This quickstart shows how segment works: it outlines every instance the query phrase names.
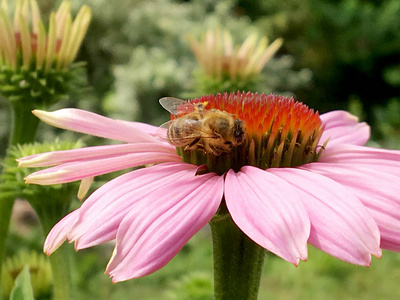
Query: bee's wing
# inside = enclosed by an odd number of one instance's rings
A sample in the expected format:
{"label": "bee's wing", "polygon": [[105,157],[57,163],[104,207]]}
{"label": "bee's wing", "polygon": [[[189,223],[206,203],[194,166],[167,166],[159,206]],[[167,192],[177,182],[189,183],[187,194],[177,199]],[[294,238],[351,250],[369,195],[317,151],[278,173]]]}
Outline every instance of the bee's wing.
{"label": "bee's wing", "polygon": [[166,140],[168,140],[167,134],[168,130],[169,127],[172,122],[173,121],[168,121],[159,126],[159,127],[156,131],[156,135],[159,139],[160,138],[165,141]]}
{"label": "bee's wing", "polygon": [[182,105],[183,104],[187,104],[188,102],[177,98],[171,97],[164,97],[160,99],[159,98],[159,103],[160,103],[162,107],[172,114],[176,116],[178,111],[178,107]]}

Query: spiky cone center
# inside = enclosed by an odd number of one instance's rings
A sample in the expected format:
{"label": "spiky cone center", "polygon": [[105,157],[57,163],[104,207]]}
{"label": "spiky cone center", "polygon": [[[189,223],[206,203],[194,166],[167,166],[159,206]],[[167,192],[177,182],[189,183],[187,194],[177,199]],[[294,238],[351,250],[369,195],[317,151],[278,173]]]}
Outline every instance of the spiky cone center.
{"label": "spiky cone center", "polygon": [[197,104],[204,104],[206,110],[221,110],[233,115],[235,119],[244,121],[246,133],[245,142],[232,148],[230,152],[218,155],[200,148],[189,150],[184,147],[177,148],[177,153],[182,156],[183,161],[198,165],[206,165],[208,171],[217,173],[221,175],[230,169],[237,171],[245,165],[252,165],[262,169],[282,167],[294,167],[308,163],[317,161],[327,142],[321,145],[320,140],[324,128],[318,113],[292,98],[274,95],[238,92],[229,94],[228,93],[206,96],[191,100],[178,108],[177,118],[193,113]]}

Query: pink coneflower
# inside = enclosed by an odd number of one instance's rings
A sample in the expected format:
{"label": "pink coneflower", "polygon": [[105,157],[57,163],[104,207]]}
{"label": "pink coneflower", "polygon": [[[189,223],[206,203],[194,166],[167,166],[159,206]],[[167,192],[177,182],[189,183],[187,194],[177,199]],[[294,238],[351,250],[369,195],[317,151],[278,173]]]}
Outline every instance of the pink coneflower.
{"label": "pink coneflower", "polygon": [[226,208],[238,228],[256,243],[271,252],[296,265],[302,260],[306,260],[308,243],[337,258],[356,265],[370,266],[372,256],[381,257],[381,248],[400,251],[400,152],[373,148],[363,146],[369,138],[369,126],[345,111],[335,111],[320,115],[302,104],[281,96],[246,93],[234,93],[193,99],[190,103],[205,103],[208,109],[217,109],[229,112],[246,123],[247,142],[225,155],[214,156],[203,151],[178,149],[157,137],[158,128],[147,124],[114,120],[78,109],[64,109],[53,112],[33,111],[37,116],[45,122],[57,127],[125,142],[117,145],[98,146],[66,151],[51,152],[20,158],[19,167],[53,167],[33,173],[26,178],[27,183],[48,185],[87,179],[102,174],[127,168],[157,163],[147,167],[126,173],[105,184],[88,197],[81,207],[63,218],[49,233],[44,246],[45,253],[50,255],[67,239],[74,243],[77,250],[94,246],[116,238],[115,250],[105,272],[116,282],[147,275],[166,265],[198,230],[208,223],[222,206]]}

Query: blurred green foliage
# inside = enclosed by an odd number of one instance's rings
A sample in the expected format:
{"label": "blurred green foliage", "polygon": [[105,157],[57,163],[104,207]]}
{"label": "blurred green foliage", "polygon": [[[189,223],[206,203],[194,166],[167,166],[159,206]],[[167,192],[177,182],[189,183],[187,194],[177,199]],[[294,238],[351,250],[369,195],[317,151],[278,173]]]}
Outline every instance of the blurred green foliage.
{"label": "blurred green foliage", "polygon": [[385,107],[377,107],[374,111],[376,121],[377,119],[376,125],[373,129],[375,134],[375,139],[383,148],[396,149],[400,149],[400,98],[392,98]]}
{"label": "blurred green foliage", "polygon": [[[44,254],[33,250],[29,252],[25,250],[21,250],[14,256],[7,258],[4,265],[1,276],[1,283],[3,296],[10,295],[10,299],[33,299],[33,294],[36,299],[51,299],[51,285],[52,283],[51,276],[52,278],[50,265]],[[30,298],[19,296],[21,297],[15,297],[16,293],[15,289],[19,285],[20,293],[26,288],[26,292],[31,292],[32,296]],[[23,281],[18,281],[25,268],[27,275],[23,275],[26,279]],[[12,296],[14,292],[14,298]]]}
{"label": "blurred green foliage", "polygon": [[27,264],[22,270],[18,276],[15,281],[15,285],[12,291],[10,296],[10,300],[17,300],[21,299],[28,300],[33,300],[34,298],[30,280],[29,266]]}
{"label": "blurred green foliage", "polygon": [[[372,121],[372,109],[375,104],[384,104],[391,98],[399,94],[400,88],[398,79],[393,82],[392,77],[398,70],[400,63],[400,2],[396,0],[372,1],[350,0],[333,1],[329,0],[311,1],[290,0],[284,2],[274,0],[270,1],[260,1],[256,7],[250,5],[248,12],[259,26],[269,33],[285,37],[284,49],[296,58],[296,66],[310,68],[313,73],[313,82],[312,89],[295,92],[301,100],[322,111],[345,107],[349,98],[353,96],[360,98],[364,105],[369,120]],[[246,8],[248,4],[255,2],[239,0],[239,4]]]}

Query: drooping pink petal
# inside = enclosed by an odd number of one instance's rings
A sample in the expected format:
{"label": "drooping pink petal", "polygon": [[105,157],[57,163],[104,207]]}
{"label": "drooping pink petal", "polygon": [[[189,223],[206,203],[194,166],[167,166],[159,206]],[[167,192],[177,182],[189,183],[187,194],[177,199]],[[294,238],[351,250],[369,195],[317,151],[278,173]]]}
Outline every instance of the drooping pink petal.
{"label": "drooping pink petal", "polygon": [[90,112],[78,109],[62,109],[52,112],[34,110],[33,113],[43,121],[53,126],[69,130],[87,134],[120,141],[133,143],[152,142],[156,142],[157,140],[154,136],[157,127],[141,123],[116,120],[109,118]]}
{"label": "drooping pink petal", "polygon": [[45,241],[43,250],[46,255],[50,255],[62,245],[67,238],[67,235],[78,219],[79,215],[79,209],[72,212],[67,215],[56,224],[51,230],[47,236]]}
{"label": "drooping pink petal", "polygon": [[154,143],[130,143],[126,144],[109,145],[88,147],[77,149],[47,152],[24,157],[17,160],[19,164],[18,167],[41,167],[52,166],[70,162],[74,162],[98,159],[104,159],[132,153],[146,152],[151,151],[151,152],[158,151],[161,153],[167,153],[176,154],[176,148],[168,144]]}
{"label": "drooping pink petal", "polygon": [[344,186],[358,197],[371,214],[379,228],[381,236],[381,247],[385,249],[387,244],[390,250],[400,251],[400,201],[399,197],[400,193],[400,177],[372,168],[368,165],[356,164],[313,163],[303,167],[313,172],[318,173],[330,178]]}
{"label": "drooping pink petal", "polygon": [[187,241],[213,217],[220,205],[223,193],[223,177],[212,173],[188,177],[158,190],[150,195],[125,217],[118,230],[116,247],[112,258],[107,267],[106,271],[114,282],[145,276],[156,271],[165,265],[177,254]]}
{"label": "drooping pink petal", "polygon": [[194,165],[183,163],[166,163],[133,171],[120,176],[112,180],[105,184],[88,197],[79,210],[80,210],[80,218],[70,232],[68,237],[71,241],[75,241],[75,247],[77,250],[90,247],[110,240],[115,239],[118,227],[123,219],[130,211],[135,210],[137,205],[146,200],[153,193],[159,190],[183,181],[188,177],[194,177],[198,167]]}
{"label": "drooping pink petal", "polygon": [[389,232],[384,233],[385,237],[386,238],[381,240],[381,245],[382,249],[385,249],[391,251],[400,252],[400,243],[398,239],[398,237],[400,234],[400,232],[396,232],[393,231]]}
{"label": "drooping pink petal", "polygon": [[78,189],[77,198],[80,200],[78,201],[82,201],[86,195],[88,193],[91,186],[93,182],[94,178],[95,177],[87,177],[82,179]]}
{"label": "drooping pink petal", "polygon": [[380,238],[378,227],[368,211],[356,196],[340,184],[326,177],[303,170],[292,168],[276,168],[269,171],[280,177],[297,188],[297,192],[300,198],[307,210],[311,223],[311,233],[308,242],[312,245],[333,256],[353,264],[369,266],[371,259],[371,254],[378,257],[381,257],[381,250],[379,246]]}
{"label": "drooping pink petal", "polygon": [[364,145],[368,140],[370,136],[370,129],[369,125],[364,122],[359,124],[359,119],[355,116],[345,111],[337,110],[339,111],[334,111],[323,114],[320,117],[322,121],[325,125],[325,129],[320,139],[323,144],[329,137],[328,147],[331,147],[332,145],[341,144]]}
{"label": "drooping pink petal", "polygon": [[352,145],[336,145],[332,147],[329,147],[323,151],[318,162],[331,163],[338,163],[350,165],[357,164],[379,171],[381,171],[398,176],[400,176],[400,151],[382,149]]}
{"label": "drooping pink petal", "polygon": [[124,154],[119,156],[92,160],[71,162],[32,173],[25,178],[26,183],[45,185],[64,183],[76,181],[88,177],[92,177],[116,171],[147,164],[165,162],[180,162],[182,158],[177,155],[169,153],[164,153],[157,151],[148,151],[144,152]]}
{"label": "drooping pink petal", "polygon": [[236,173],[231,170],[227,173],[225,187],[225,201],[233,220],[240,229],[254,241],[263,247],[297,266],[300,260],[307,260],[307,242],[310,232],[310,222],[305,207],[298,197],[296,189],[285,181],[274,175],[266,171],[250,166],[244,166],[240,172]]}

